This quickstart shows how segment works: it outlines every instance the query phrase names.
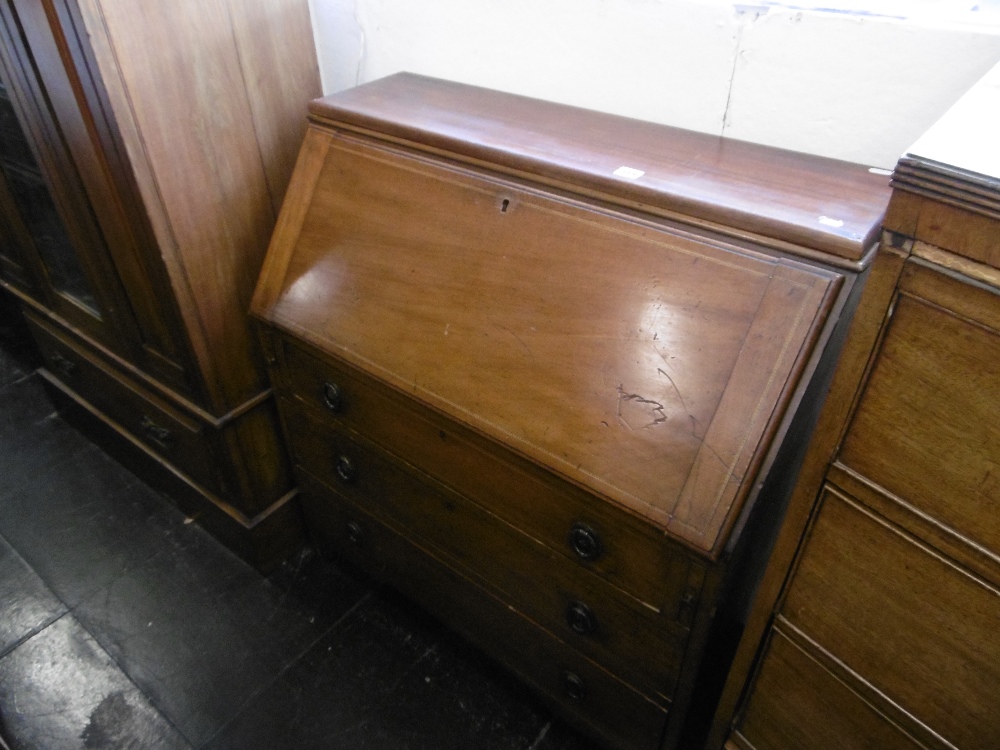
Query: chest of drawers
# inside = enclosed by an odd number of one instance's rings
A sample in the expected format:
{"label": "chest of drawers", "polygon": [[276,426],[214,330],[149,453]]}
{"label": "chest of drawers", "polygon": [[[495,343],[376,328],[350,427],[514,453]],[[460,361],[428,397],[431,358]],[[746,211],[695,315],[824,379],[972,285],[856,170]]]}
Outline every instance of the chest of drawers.
{"label": "chest of drawers", "polygon": [[885,179],[853,166],[404,74],[313,103],[311,124],[253,301],[310,527],[320,542],[407,592],[521,676],[575,722],[613,748],[675,747],[680,739],[713,622],[753,588],[756,554],[766,548],[801,441],[820,398],[844,310],[850,307],[887,197]]}
{"label": "chest of drawers", "polygon": [[[997,694],[1000,687],[1000,516],[1000,397],[1000,173],[989,157],[994,153],[992,127],[978,115],[1000,104],[999,67],[899,162],[886,223],[887,241],[859,310],[814,447],[786,523],[765,581],[785,582],[774,600],[761,596],[740,652],[760,651],[727,745],[734,750],[905,748],[983,750],[1000,746]],[[736,668],[730,682],[741,681]]]}

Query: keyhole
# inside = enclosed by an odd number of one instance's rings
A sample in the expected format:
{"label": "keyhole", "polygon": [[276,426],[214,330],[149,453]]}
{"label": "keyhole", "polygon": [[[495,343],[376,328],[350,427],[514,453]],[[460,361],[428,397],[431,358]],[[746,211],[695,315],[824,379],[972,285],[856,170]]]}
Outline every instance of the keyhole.
{"label": "keyhole", "polygon": [[510,203],[510,199],[503,199],[501,205],[501,211],[502,213],[506,213]]}

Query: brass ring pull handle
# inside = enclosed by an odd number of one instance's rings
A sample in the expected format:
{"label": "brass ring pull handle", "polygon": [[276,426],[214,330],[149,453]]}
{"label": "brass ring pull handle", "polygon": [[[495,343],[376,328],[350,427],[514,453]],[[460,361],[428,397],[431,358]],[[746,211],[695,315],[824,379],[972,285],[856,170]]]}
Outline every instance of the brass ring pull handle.
{"label": "brass ring pull handle", "polygon": [[328,381],[323,383],[322,388],[322,399],[325,406],[332,412],[340,412],[343,407],[343,400],[341,388],[336,384]]}
{"label": "brass ring pull handle", "polygon": [[588,562],[599,559],[604,552],[603,544],[597,532],[585,524],[577,523],[571,529],[568,540],[571,548],[579,558]]}
{"label": "brass ring pull handle", "polygon": [[341,455],[336,459],[335,466],[335,471],[338,477],[342,482],[351,483],[357,478],[357,469],[353,461],[345,455]]}
{"label": "brass ring pull handle", "polygon": [[360,523],[355,521],[351,521],[346,524],[347,538],[351,544],[357,545],[361,544],[365,535],[364,530]]}
{"label": "brass ring pull handle", "polygon": [[592,635],[597,629],[597,619],[590,607],[582,602],[574,601],[568,607],[566,613],[566,621],[570,628],[575,632],[581,635]]}
{"label": "brass ring pull handle", "polygon": [[562,682],[564,691],[569,698],[575,701],[580,701],[586,697],[587,691],[586,686],[581,677],[573,672],[567,671],[562,674]]}

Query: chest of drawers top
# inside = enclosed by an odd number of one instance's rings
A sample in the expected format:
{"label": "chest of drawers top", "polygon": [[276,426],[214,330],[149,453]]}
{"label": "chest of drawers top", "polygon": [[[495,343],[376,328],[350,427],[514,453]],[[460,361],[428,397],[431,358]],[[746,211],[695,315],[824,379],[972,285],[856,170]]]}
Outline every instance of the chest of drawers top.
{"label": "chest of drawers top", "polygon": [[846,278],[865,267],[888,196],[886,179],[851,165],[402,73],[313,103],[310,127],[254,300],[253,314],[634,515],[707,557],[718,557],[798,391]]}

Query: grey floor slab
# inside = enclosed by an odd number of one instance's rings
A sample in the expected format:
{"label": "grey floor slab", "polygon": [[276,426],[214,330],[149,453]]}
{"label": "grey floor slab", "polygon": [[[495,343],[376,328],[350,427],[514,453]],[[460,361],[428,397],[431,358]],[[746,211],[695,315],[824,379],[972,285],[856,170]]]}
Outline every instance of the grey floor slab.
{"label": "grey floor slab", "polygon": [[193,527],[190,534],[175,539],[175,543],[81,602],[73,613],[192,744],[199,747],[235,716],[246,702],[271,684],[367,593],[368,587],[345,575],[330,574],[324,582],[324,598],[320,605],[277,586],[260,576],[199,529]]}
{"label": "grey floor slab", "polygon": [[361,605],[264,693],[258,696],[209,746],[210,750],[268,750],[273,748],[379,750],[587,750],[593,747],[555,722],[522,686],[455,636],[444,631],[438,623],[392,592],[381,592]]}
{"label": "grey floor slab", "polygon": [[0,659],[0,720],[6,740],[13,750],[170,750],[191,750],[191,746],[154,708],[100,647],[70,615],[66,615]]}
{"label": "grey floor slab", "polygon": [[4,538],[0,535],[0,658],[22,641],[35,634],[65,613],[66,608]]}

